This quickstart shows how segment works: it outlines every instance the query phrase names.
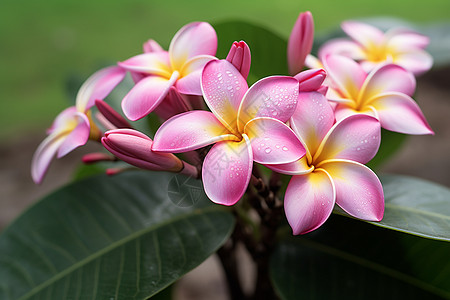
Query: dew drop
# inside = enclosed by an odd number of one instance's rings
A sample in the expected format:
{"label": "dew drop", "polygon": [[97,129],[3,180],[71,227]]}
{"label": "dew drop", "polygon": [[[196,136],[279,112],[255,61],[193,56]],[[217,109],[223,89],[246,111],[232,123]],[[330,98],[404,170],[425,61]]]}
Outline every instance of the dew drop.
{"label": "dew drop", "polygon": [[272,150],[270,149],[272,148],[266,148],[265,151],[265,153],[269,154]]}
{"label": "dew drop", "polygon": [[288,149],[285,145],[282,149],[284,151],[288,151]]}

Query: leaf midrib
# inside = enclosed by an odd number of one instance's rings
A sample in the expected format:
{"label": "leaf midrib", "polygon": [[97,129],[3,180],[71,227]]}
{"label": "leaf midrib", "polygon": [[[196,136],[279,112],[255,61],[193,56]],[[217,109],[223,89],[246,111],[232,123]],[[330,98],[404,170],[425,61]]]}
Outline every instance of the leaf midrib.
{"label": "leaf midrib", "polygon": [[168,219],[165,221],[146,228],[142,229],[115,242],[85,258],[76,263],[62,271],[57,274],[49,279],[38,285],[32,289],[26,294],[19,298],[19,300],[23,300],[28,299],[35,294],[39,292],[53,283],[69,274],[79,268],[83,266],[97,258],[115,249],[120,246],[125,244],[147,233],[167,225],[181,220],[201,213],[205,213],[217,211],[224,211],[215,205],[204,208],[197,209],[186,214],[182,214],[174,218]]}
{"label": "leaf midrib", "polygon": [[408,275],[401,272],[377,263],[373,262],[361,257],[355,256],[355,255],[338,249],[333,247],[328,246],[319,242],[312,241],[305,238],[297,241],[304,245],[320,252],[328,254],[344,260],[349,261],[357,265],[368,268],[376,272],[384,274],[420,288],[424,290],[439,296],[447,298],[450,298],[450,293],[446,291],[431,285],[421,280]]}

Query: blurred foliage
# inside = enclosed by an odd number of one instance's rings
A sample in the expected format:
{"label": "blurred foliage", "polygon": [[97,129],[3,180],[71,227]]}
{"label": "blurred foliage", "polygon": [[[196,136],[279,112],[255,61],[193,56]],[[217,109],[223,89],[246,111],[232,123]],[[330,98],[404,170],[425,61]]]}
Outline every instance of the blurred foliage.
{"label": "blurred foliage", "polygon": [[187,22],[199,20],[214,22],[229,19],[238,19],[257,23],[287,37],[300,11],[311,10],[314,16],[317,31],[337,27],[342,20],[350,18],[365,18],[377,15],[394,15],[414,22],[447,21],[450,2],[446,0],[412,1],[370,0],[361,5],[359,1],[354,0],[338,1],[327,0],[321,1],[297,1],[283,0],[276,2],[265,0],[240,1],[234,0],[216,2],[203,0],[183,1],[142,1],[138,0],[122,1],[62,1],[51,0],[43,2],[2,0],[0,4],[0,64],[3,71],[0,76],[0,98],[3,104],[0,113],[0,138],[17,136],[17,131],[34,130],[44,135],[43,129],[51,124],[52,120],[67,104],[66,82],[68,78],[86,78],[100,67],[125,59],[140,52],[142,43],[151,37],[167,47],[174,33]]}

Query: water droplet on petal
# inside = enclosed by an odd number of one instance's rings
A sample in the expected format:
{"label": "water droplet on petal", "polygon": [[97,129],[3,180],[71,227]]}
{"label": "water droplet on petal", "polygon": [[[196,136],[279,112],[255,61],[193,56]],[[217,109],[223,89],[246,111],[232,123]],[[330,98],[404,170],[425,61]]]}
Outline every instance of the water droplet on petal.
{"label": "water droplet on petal", "polygon": [[285,145],[282,149],[284,151],[288,151],[288,149]]}
{"label": "water droplet on petal", "polygon": [[265,151],[265,153],[269,154],[272,150],[270,149],[272,148],[266,148]]}

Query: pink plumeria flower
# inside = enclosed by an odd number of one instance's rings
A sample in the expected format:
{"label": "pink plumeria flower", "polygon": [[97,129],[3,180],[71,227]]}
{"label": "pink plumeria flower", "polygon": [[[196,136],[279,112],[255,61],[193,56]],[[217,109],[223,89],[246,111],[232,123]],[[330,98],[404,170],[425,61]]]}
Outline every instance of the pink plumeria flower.
{"label": "pink plumeria flower", "polygon": [[205,158],[202,171],[202,176],[205,192],[213,202],[226,205],[233,205],[242,197],[246,190],[252,175],[253,162],[276,164],[292,162],[305,155],[305,150],[293,131],[284,122],[289,120],[296,106],[298,95],[298,81],[291,77],[283,76],[275,76],[262,79],[249,88],[244,78],[236,68],[229,62],[225,60],[208,62],[203,71],[201,81],[204,98],[211,111],[193,111],[178,115],[170,119],[161,126],[155,135],[152,150],[157,151],[178,153],[194,150],[215,143]]}
{"label": "pink plumeria flower", "polygon": [[397,65],[392,64],[380,65],[368,74],[363,69],[360,65],[351,59],[340,55],[330,55],[324,59],[325,70],[326,69],[330,84],[327,94],[329,100],[337,103],[335,113],[338,121],[349,115],[361,113],[371,115],[379,119],[382,127],[388,130],[408,134],[434,134],[431,129],[418,105],[411,97],[415,90],[416,84],[414,76],[409,72]]}
{"label": "pink plumeria flower", "polygon": [[291,126],[303,143],[306,150],[306,156],[294,163],[279,165],[268,165],[272,170],[285,174],[294,175],[289,182],[286,192],[284,202],[285,214],[294,234],[303,234],[314,230],[321,226],[328,218],[336,203],[349,214],[357,218],[372,221],[378,221],[382,219],[384,210],[384,198],[382,186],[375,173],[363,165],[374,157],[380,145],[380,124],[375,118],[365,115],[354,115],[335,123],[333,110],[323,95],[317,92],[300,93],[299,103],[290,121]]}
{"label": "pink plumeria flower", "polygon": [[89,138],[94,139],[99,139],[101,133],[92,120],[90,108],[95,104],[95,100],[104,99],[112,90],[116,85],[122,81],[126,73],[121,67],[109,67],[98,71],[91,76],[87,80],[81,87],[76,98],[76,105],[66,109],[58,115],[48,132],[49,135],[44,140],[38,147],[32,159],[31,171],[33,180],[38,184],[42,181],[53,157],[61,158],[76,148],[85,144]]}
{"label": "pink plumeria flower", "polygon": [[300,14],[293,28],[288,41],[287,52],[287,56],[289,71],[290,75],[294,75],[300,72],[304,66],[306,57],[310,54],[312,48],[314,37],[314,24],[312,14],[308,11]]}
{"label": "pink plumeria flower", "polygon": [[205,64],[209,61],[215,59],[217,44],[217,37],[215,31],[210,24],[203,22],[195,22],[186,25],[177,32],[170,44],[169,51],[163,51],[153,42],[148,42],[144,46],[146,53],[135,56],[123,62],[119,62],[119,65],[132,73],[142,74],[147,75],[143,78],[139,77],[137,83],[124,98],[122,102],[122,108],[126,116],[131,120],[136,120],[144,117],[154,110],[166,97],[173,85],[180,94],[197,95],[201,95],[201,89],[200,84],[201,72]]}
{"label": "pink plumeria flower", "polygon": [[324,44],[319,51],[319,57],[321,60],[329,54],[337,54],[347,56],[360,62],[365,71],[368,72],[379,66],[380,64],[391,63],[397,64],[416,75],[421,74],[429,70],[432,66],[433,60],[430,54],[424,50],[429,43],[429,38],[412,30],[395,28],[384,33],[379,29],[368,24],[354,21],[345,21],[341,26],[345,33],[350,36],[352,40],[344,39],[346,38],[332,40]]}

